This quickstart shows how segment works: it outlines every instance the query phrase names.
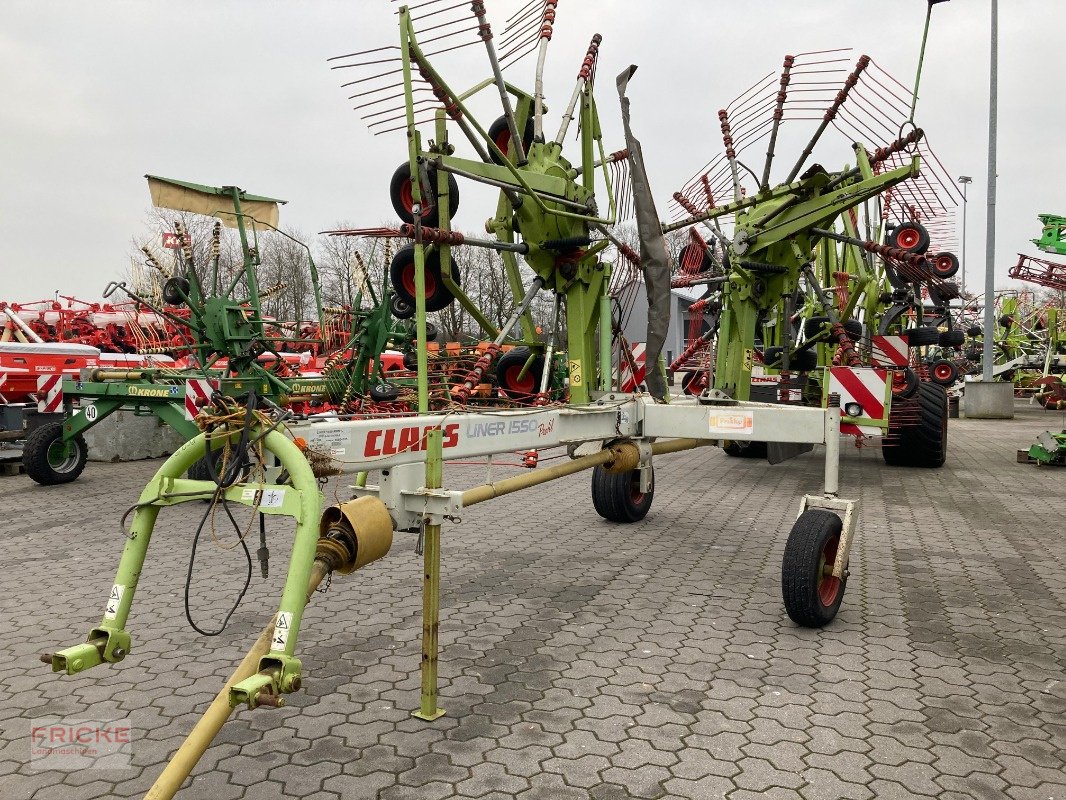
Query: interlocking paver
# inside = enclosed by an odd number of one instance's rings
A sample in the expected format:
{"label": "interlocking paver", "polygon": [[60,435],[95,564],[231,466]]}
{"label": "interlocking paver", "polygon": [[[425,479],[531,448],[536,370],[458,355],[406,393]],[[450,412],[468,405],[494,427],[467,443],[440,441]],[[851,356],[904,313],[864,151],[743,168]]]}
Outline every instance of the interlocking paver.
{"label": "interlocking paver", "polygon": [[[1050,526],[1022,525],[1020,519],[1059,519],[1063,473],[1016,464],[1013,453],[1058,419],[1021,404],[1014,422],[951,421],[950,466],[937,472],[887,469],[876,450],[844,451],[842,492],[862,499],[862,514],[844,606],[836,622],[820,632],[795,628],[780,608],[780,557],[799,494],[820,489],[821,457],[809,454],[773,468],[706,449],[658,460],[655,507],[641,524],[613,527],[594,515],[585,478],[563,481],[466,510],[461,525],[448,525],[442,549],[441,704],[449,713],[431,725],[409,716],[418,703],[421,561],[411,552],[415,537],[398,533],[392,554],[351,577],[340,577],[309,606],[299,640],[307,683],[285,709],[236,712],[179,797],[245,800],[432,800],[436,798],[630,800],[634,798],[850,800],[1066,797],[1066,541]],[[130,621],[135,647],[123,664],[72,678],[53,676],[35,660],[37,651],[77,642],[94,622],[121,545],[112,523],[158,465],[144,463],[91,465],[78,483],[42,489],[23,477],[0,478],[0,502],[54,508],[38,525],[7,528],[0,596],[17,599],[21,608],[0,648],[0,800],[140,797],[188,732],[278,601],[289,529],[270,519],[274,569],[266,581],[256,578],[225,635],[205,640],[186,627],[180,603],[194,508],[164,510]],[[38,771],[25,761],[30,719],[77,714],[132,715],[137,733],[132,770]],[[244,578],[240,552],[204,547],[192,586],[196,618],[212,622]],[[481,482],[484,468],[450,466],[445,473],[449,488]],[[345,478],[326,486],[326,497],[344,497]]]}

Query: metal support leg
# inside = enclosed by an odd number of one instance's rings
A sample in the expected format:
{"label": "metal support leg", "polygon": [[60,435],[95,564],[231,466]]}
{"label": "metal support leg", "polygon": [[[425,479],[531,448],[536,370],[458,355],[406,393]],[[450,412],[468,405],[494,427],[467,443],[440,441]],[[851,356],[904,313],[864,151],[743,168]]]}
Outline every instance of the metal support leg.
{"label": "metal support leg", "polygon": [[[430,722],[445,714],[444,710],[438,707],[438,653],[440,554],[440,524],[424,526],[423,546],[424,568],[423,599],[423,625],[421,671],[421,694],[420,709],[412,715]],[[442,484],[442,460],[443,432],[439,429],[427,432],[426,488],[439,489]]]}
{"label": "metal support leg", "polygon": [[826,496],[835,497],[839,489],[840,434],[840,426],[841,412],[839,406],[839,396],[834,394],[829,397],[829,406],[826,411],[826,444],[824,490]]}

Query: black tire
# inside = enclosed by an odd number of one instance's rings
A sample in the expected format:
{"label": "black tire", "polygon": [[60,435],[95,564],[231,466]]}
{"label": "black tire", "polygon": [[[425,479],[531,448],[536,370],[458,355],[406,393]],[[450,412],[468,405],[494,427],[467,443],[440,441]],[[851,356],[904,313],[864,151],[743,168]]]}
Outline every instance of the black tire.
{"label": "black tire", "polygon": [[941,468],[946,460],[947,449],[948,407],[946,390],[941,386],[931,382],[920,382],[914,402],[914,407],[906,409],[893,409],[893,413],[901,412],[910,417],[917,411],[917,420],[908,419],[907,423],[896,428],[890,424],[890,433],[897,431],[898,440],[882,447],[883,458],[888,465],[924,468]]}
{"label": "black tire", "polygon": [[[403,222],[414,223],[411,173],[408,162],[403,162],[395,171],[390,181],[389,195],[394,209]],[[428,227],[436,227],[439,222],[439,208],[436,202],[437,173],[435,169],[428,169],[428,178],[433,193],[432,206],[428,206],[423,197],[422,224]],[[458,186],[454,175],[448,174],[448,185],[450,213],[453,217],[458,209],[459,201]]]}
{"label": "black tire", "polygon": [[544,360],[542,355],[537,355],[522,379],[518,377],[530,354],[529,347],[516,347],[505,353],[497,360],[495,373],[497,385],[506,396],[513,399],[530,399],[538,392],[544,367]]}
{"label": "black tire", "polygon": [[928,231],[919,223],[908,222],[897,226],[892,229],[888,242],[889,246],[895,247],[906,252],[921,254],[927,253],[930,243],[930,237]]}
{"label": "black tire", "polygon": [[683,373],[681,383],[682,393],[686,395],[695,396],[702,394],[704,386],[704,382],[700,378],[704,373],[702,371]]}
{"label": "black tire", "polygon": [[841,537],[842,521],[836,514],[820,509],[809,509],[800,516],[790,531],[782,560],[782,596],[788,616],[798,625],[809,628],[820,628],[832,621],[837,614],[846,589],[847,575],[840,579],[825,574],[831,569]]}
{"label": "black tire", "polygon": [[397,294],[394,294],[390,300],[390,310],[393,316],[397,319],[408,319],[414,316],[416,310],[413,304],[409,303]]}
{"label": "black tire", "polygon": [[768,455],[768,447],[766,442],[754,441],[737,441],[727,440],[723,446],[723,451],[729,456],[738,458],[759,459],[766,459]]}
{"label": "black tire", "polygon": [[917,392],[920,382],[917,374],[912,368],[908,367],[902,370],[893,370],[893,377],[892,392],[893,398],[904,399],[910,398]]}
{"label": "black tire", "polygon": [[436,326],[432,322],[426,321],[426,342],[432,342],[436,340],[438,336],[438,330]]}
{"label": "black tire", "polygon": [[[511,133],[505,115],[501,115],[490,126],[487,132],[489,137],[506,156],[511,140]],[[527,154],[534,135],[534,126],[532,116],[527,121],[522,135],[523,149]],[[490,156],[495,163],[503,165],[503,161],[496,152],[490,149]]]}
{"label": "black tire", "polygon": [[[408,245],[397,252],[390,266],[390,278],[396,296],[411,307],[411,317],[415,313],[415,245]],[[439,311],[451,304],[455,299],[451,291],[443,284],[439,250],[425,255],[424,268],[427,312]],[[452,280],[458,285],[460,278],[460,271],[453,258]],[[392,312],[396,317],[396,310],[393,306]]]}
{"label": "black tire", "polygon": [[[789,366],[790,371],[805,372],[818,368],[818,357],[816,351],[807,349],[790,355]],[[765,349],[763,353],[764,365],[772,369],[781,369],[783,348],[779,347],[770,347]]]}
{"label": "black tire", "polygon": [[964,331],[954,329],[940,333],[939,342],[941,347],[957,347],[962,346],[965,342],[966,336]]}
{"label": "black tire", "polygon": [[[808,339],[820,334],[825,324],[829,322],[829,318],[824,316],[815,316],[804,321],[804,329],[805,335]],[[853,342],[861,340],[863,333],[863,328],[862,323],[857,320],[847,320],[842,323],[844,329],[848,336]]]}
{"label": "black tire", "polygon": [[63,422],[51,422],[34,429],[25,440],[23,451],[23,465],[27,474],[40,485],[57,485],[71,482],[77,479],[84,469],[87,459],[87,446],[83,437],[79,433],[65,447],[62,440]]}
{"label": "black tire", "polygon": [[960,267],[960,263],[958,257],[949,252],[941,252],[932,257],[929,261],[934,275],[945,280],[954,276],[958,271]]}
{"label": "black tire", "polygon": [[640,521],[646,516],[652,504],[654,495],[654,472],[652,471],[650,486],[647,492],[641,494],[639,486],[640,469],[618,473],[610,473],[600,465],[593,469],[592,484],[592,498],[595,509],[600,516],[609,521],[619,523],[631,523]]}
{"label": "black tire", "polygon": [[188,280],[183,277],[177,276],[169,278],[164,284],[161,293],[163,299],[166,304],[172,306],[180,306],[185,305],[188,301],[188,294],[191,288]]}
{"label": "black tire", "polygon": [[376,402],[394,402],[399,399],[401,392],[400,388],[388,383],[382,382],[370,386],[369,390],[369,394],[372,400]]}
{"label": "black tire", "polygon": [[682,274],[696,274],[708,271],[712,264],[711,258],[706,248],[698,242],[690,242],[680,249],[678,256],[678,271]]}
{"label": "black tire", "polygon": [[938,284],[931,284],[929,287],[929,297],[935,306],[945,306],[949,304],[951,300],[958,299],[961,295],[958,285],[952,281],[945,281]]}
{"label": "black tire", "polygon": [[938,359],[931,364],[929,373],[931,381],[945,387],[949,387],[956,383],[959,377],[959,371],[957,365],[952,361],[945,359]]}
{"label": "black tire", "polygon": [[[206,456],[194,463],[187,471],[187,477],[192,480],[212,481],[211,470]],[[220,451],[213,451],[214,454]]]}
{"label": "black tire", "polygon": [[904,331],[909,347],[913,347],[933,345],[939,344],[940,332],[936,327],[928,326],[919,327],[909,328]]}

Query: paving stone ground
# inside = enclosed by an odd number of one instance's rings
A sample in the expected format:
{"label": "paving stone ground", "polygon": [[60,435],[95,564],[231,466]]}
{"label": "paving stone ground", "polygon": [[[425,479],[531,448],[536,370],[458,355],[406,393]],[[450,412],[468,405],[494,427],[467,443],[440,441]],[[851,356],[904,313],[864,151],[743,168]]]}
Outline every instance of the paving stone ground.
{"label": "paving stone ground", "polygon": [[[462,524],[446,526],[443,545],[441,697],[448,714],[431,725],[409,716],[419,703],[420,569],[413,535],[399,534],[389,557],[317,594],[306,616],[299,647],[308,680],[287,708],[237,712],[179,797],[217,800],[463,798],[809,798],[1066,798],[1066,531],[1063,524],[1066,472],[1015,463],[1015,453],[1043,429],[1066,427],[1064,418],[1019,404],[1015,421],[951,421],[949,467],[934,472],[887,468],[876,450],[845,451],[842,493],[862,500],[861,526],[842,612],[824,631],[799,630],[783,614],[779,586],[781,553],[801,494],[821,489],[821,454],[809,454],[779,466],[731,458],[711,447],[658,460],[655,506],[642,524],[613,527],[594,514],[585,475],[463,511]],[[123,542],[117,519],[160,463],[92,464],[76,484],[44,489],[21,477],[1,478],[3,565],[0,584],[5,630],[0,642],[0,799],[139,797],[145,792],[268,617],[279,598],[290,528],[274,525],[271,577],[257,576],[225,635],[207,639],[188,628],[181,597],[197,507],[165,510],[161,515],[130,623],[134,648],[123,664],[70,678],[51,675],[36,654],[78,642],[98,619]],[[27,761],[31,718],[130,715],[136,728],[132,769],[41,772]],[[243,556],[207,543],[202,548],[191,595],[201,624],[217,623],[243,581]],[[485,467],[449,467],[445,481],[456,489],[483,481]],[[334,481],[326,493],[344,497],[344,481]]]}

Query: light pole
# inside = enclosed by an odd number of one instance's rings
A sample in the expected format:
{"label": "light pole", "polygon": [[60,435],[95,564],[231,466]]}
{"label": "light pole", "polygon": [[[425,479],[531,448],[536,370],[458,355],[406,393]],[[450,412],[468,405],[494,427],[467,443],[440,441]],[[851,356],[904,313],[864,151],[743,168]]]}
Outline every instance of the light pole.
{"label": "light pole", "polygon": [[958,183],[962,184],[963,202],[963,208],[962,229],[961,252],[962,273],[961,282],[961,293],[964,297],[964,305],[965,303],[966,279],[966,241],[967,219],[967,191],[968,185],[974,180],[969,176],[958,176]]}
{"label": "light pole", "polygon": [[987,210],[986,225],[986,249],[983,336],[983,382],[990,383],[993,377],[994,287],[996,216],[998,97],[998,0],[991,0],[991,45],[988,162]]}

